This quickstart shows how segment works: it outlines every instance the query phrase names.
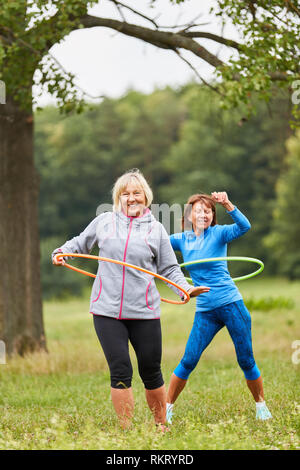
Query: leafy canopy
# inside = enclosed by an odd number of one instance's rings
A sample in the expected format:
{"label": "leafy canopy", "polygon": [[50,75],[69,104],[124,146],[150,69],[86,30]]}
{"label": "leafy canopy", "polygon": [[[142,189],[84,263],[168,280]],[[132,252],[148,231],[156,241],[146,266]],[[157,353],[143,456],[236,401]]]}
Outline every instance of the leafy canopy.
{"label": "leafy canopy", "polygon": [[[207,25],[208,31],[199,31],[193,21],[183,29],[178,26],[165,32],[156,22],[136,11],[137,17],[142,16],[152,22],[152,29],[127,23],[121,9],[132,9],[125,1],[110,0],[117,8],[116,15],[120,14],[122,20],[92,17],[88,13],[88,8],[100,2],[81,0],[20,0],[12,1],[0,0],[1,17],[0,22],[0,79],[5,81],[8,93],[24,106],[31,107],[31,97],[28,92],[34,75],[36,82],[43,85],[44,89],[56,97],[59,106],[66,111],[74,109],[81,111],[84,104],[83,94],[78,93],[74,75],[65,71],[51,54],[51,47],[62,40],[75,29],[99,26],[108,27],[166,49],[174,50],[179,56],[181,50],[189,50],[197,57],[208,62],[215,67],[215,83],[209,85],[214,87],[222,97],[221,104],[224,108],[243,106],[247,116],[255,113],[255,97],[269,101],[273,94],[274,82],[292,93],[294,84],[300,79],[300,52],[299,48],[300,26],[300,8],[296,0],[250,0],[237,2],[233,0],[218,0],[211,3],[210,18],[219,19],[221,26],[230,23],[234,25],[238,34],[239,40],[211,34]],[[225,63],[202,46],[200,38],[204,37],[227,48],[230,52],[230,57]],[[292,103],[295,123],[300,122],[300,111],[297,103]],[[187,3],[189,0],[169,0],[173,5]],[[158,0],[151,0],[150,5],[159,7]],[[203,55],[198,55],[201,48]]]}

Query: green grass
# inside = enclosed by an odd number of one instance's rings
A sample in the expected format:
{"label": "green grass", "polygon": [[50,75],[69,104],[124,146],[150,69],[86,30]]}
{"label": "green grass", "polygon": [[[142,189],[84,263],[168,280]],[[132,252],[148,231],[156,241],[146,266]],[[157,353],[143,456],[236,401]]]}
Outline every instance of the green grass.
{"label": "green grass", "polygon": [[[266,399],[273,416],[271,421],[258,423],[255,419],[255,406],[236,361],[233,344],[226,330],[221,330],[204,353],[185,390],[176,403],[175,414],[171,431],[164,435],[155,430],[151,414],[146,405],[142,383],[138,375],[135,357],[131,354],[134,367],[133,385],[136,405],[133,427],[126,431],[121,431],[112,408],[110,397],[109,375],[107,365],[93,328],[92,317],[88,312],[89,301],[87,292],[83,299],[64,302],[45,302],[44,313],[48,347],[48,353],[35,353],[22,358],[16,357],[9,360],[7,364],[0,366],[0,449],[164,449],[188,450],[201,449],[300,449],[299,428],[299,376],[300,366],[292,363],[292,342],[300,338],[300,282],[289,282],[283,279],[269,279],[262,276],[238,284],[245,299],[252,299],[252,319],[253,344],[256,361],[263,375]],[[195,303],[193,298],[189,304],[182,306],[162,305],[163,349],[163,373],[167,384],[183,352],[193,320]],[[163,285],[159,287],[162,295],[172,297],[172,292]]]}

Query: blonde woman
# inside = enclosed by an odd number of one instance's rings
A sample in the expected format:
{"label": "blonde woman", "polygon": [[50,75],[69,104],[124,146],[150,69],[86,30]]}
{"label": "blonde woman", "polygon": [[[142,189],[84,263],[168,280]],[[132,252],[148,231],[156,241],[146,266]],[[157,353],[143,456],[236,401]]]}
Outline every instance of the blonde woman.
{"label": "blonde woman", "polygon": [[[137,358],[139,374],[144,384],[147,403],[154,415],[155,423],[165,430],[166,408],[166,392],[161,370],[161,359],[162,345],[160,315],[160,295],[155,284],[154,277],[125,266],[99,261],[97,274],[92,289],[90,304],[90,311],[93,315],[95,329],[110,369],[112,402],[122,428],[127,428],[131,423],[134,406],[134,399],[131,385],[133,372],[129,352],[129,342],[133,345]],[[96,243],[99,248],[99,256],[115,259],[139,266],[151,271],[156,272],[176,283],[189,292],[189,296],[196,296],[210,289],[202,286],[192,287],[187,282],[178,264],[167,233],[163,226],[153,216],[149,208],[153,198],[151,189],[139,170],[133,169],[122,175],[116,182],[113,189],[113,211],[101,214],[92,221],[80,235],[73,238],[52,253],[52,260],[55,265],[63,264],[65,260],[58,260],[55,256],[58,252],[89,253]],[[172,287],[179,296],[179,291]]]}

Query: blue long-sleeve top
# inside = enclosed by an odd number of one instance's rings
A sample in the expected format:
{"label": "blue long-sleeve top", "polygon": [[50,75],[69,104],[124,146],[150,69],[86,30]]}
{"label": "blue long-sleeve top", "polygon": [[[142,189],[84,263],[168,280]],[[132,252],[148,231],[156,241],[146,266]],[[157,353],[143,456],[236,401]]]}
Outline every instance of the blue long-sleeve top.
{"label": "blue long-sleeve top", "polygon": [[[227,244],[236,239],[248,231],[251,227],[249,220],[235,207],[232,211],[226,211],[233,219],[234,223],[230,225],[219,225],[211,226],[204,230],[200,236],[196,236],[194,231],[185,231],[181,233],[177,233],[170,236],[170,240],[174,251],[181,251],[184,262],[188,262],[207,258],[227,256]],[[209,292],[201,294],[197,298],[196,303],[197,311],[208,311],[243,298],[231,277],[228,270],[227,261],[215,261],[191,265],[186,268],[189,272],[195,286],[207,286],[211,288]]]}

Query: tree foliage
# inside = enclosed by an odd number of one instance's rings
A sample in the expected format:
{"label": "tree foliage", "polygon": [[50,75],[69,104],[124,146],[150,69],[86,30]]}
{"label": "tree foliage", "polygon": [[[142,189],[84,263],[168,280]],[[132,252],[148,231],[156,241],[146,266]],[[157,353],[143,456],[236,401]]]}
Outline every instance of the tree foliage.
{"label": "tree foliage", "polygon": [[22,0],[10,1],[0,0],[1,13],[0,22],[0,79],[5,80],[7,94],[14,96],[14,100],[26,109],[31,109],[32,103],[32,95],[28,91],[28,86],[32,85],[34,73],[39,73],[34,83],[42,85],[44,90],[56,97],[58,105],[66,111],[70,111],[76,108],[79,112],[83,106],[83,101],[74,82],[74,75],[64,70],[63,66],[58,62],[50,52],[51,47],[62,40],[75,29],[80,28],[80,19],[87,11],[87,7],[98,2],[89,1],[71,0],[67,2],[63,0],[48,1],[44,0]]}
{"label": "tree foliage", "polygon": [[[273,82],[291,91],[291,85],[300,77],[299,60],[300,10],[296,1],[290,0],[250,0],[239,2],[232,0],[218,0],[212,6],[210,12],[212,22],[218,18],[223,26],[228,22],[234,25],[240,39],[224,37],[221,29],[220,34],[212,34],[209,27],[200,30],[194,19],[184,25],[161,26],[155,15],[149,17],[149,12],[116,0],[110,0],[116,7],[116,17],[110,18],[95,17],[89,14],[89,8],[99,2],[95,1],[71,0],[67,2],[60,0],[51,1],[45,0],[18,0],[8,2],[1,0],[0,41],[0,78],[4,79],[9,93],[24,106],[31,106],[31,97],[28,93],[28,86],[35,72],[35,80],[57,99],[58,106],[66,112],[74,110],[81,111],[84,105],[84,95],[76,86],[74,75],[66,71],[51,53],[51,47],[67,37],[71,31],[82,28],[107,27],[124,34],[174,52],[192,68],[197,78],[211,87],[223,97],[219,104],[225,108],[243,106],[245,117],[255,113],[255,100],[258,94],[260,99],[269,101],[274,91]],[[215,82],[209,84],[204,81],[197,70],[184,55],[187,50],[201,61],[205,61],[215,69]],[[225,62],[201,43],[203,39],[210,40],[211,44],[221,45],[229,51],[231,57]],[[136,19],[136,25],[126,21],[126,12],[133,14]],[[294,123],[298,120],[299,107],[294,103]],[[152,6],[159,12],[159,2],[151,1]],[[174,0],[170,3],[183,4],[189,0]]]}
{"label": "tree foliage", "polygon": [[[298,2],[282,0],[269,1],[261,0],[251,0],[240,2],[232,0],[219,0],[216,15],[220,16],[224,23],[229,19],[237,28],[241,37],[241,44],[238,49],[238,58],[234,57],[220,69],[226,92],[226,100],[235,105],[248,98],[248,105],[253,111],[253,105],[250,98],[254,93],[266,101],[272,98],[273,82],[277,81],[279,86],[289,89],[294,81],[300,76],[300,50],[299,46],[300,30],[300,11]],[[293,109],[295,120],[298,116],[298,107],[296,103]],[[240,80],[233,80],[237,75]]]}
{"label": "tree foliage", "polygon": [[[235,0],[217,0],[211,8],[210,12],[215,18],[219,17],[223,26],[228,22],[236,27],[240,39],[236,41],[201,31],[195,31],[194,25],[190,24],[183,33],[195,39],[204,37],[228,46],[232,51],[230,59],[225,63],[216,66],[216,75],[221,81],[218,91],[223,97],[221,104],[226,108],[235,107],[243,105],[247,116],[255,114],[255,101],[258,95],[262,100],[268,101],[272,98],[274,91],[273,83],[277,81],[277,85],[292,91],[292,85],[300,76],[300,49],[299,45],[300,31],[300,11],[299,2],[292,0],[248,0],[236,2]],[[291,124],[295,126],[299,124],[299,103],[294,103],[293,110],[294,122]],[[187,0],[169,0],[173,3],[181,4]]]}

